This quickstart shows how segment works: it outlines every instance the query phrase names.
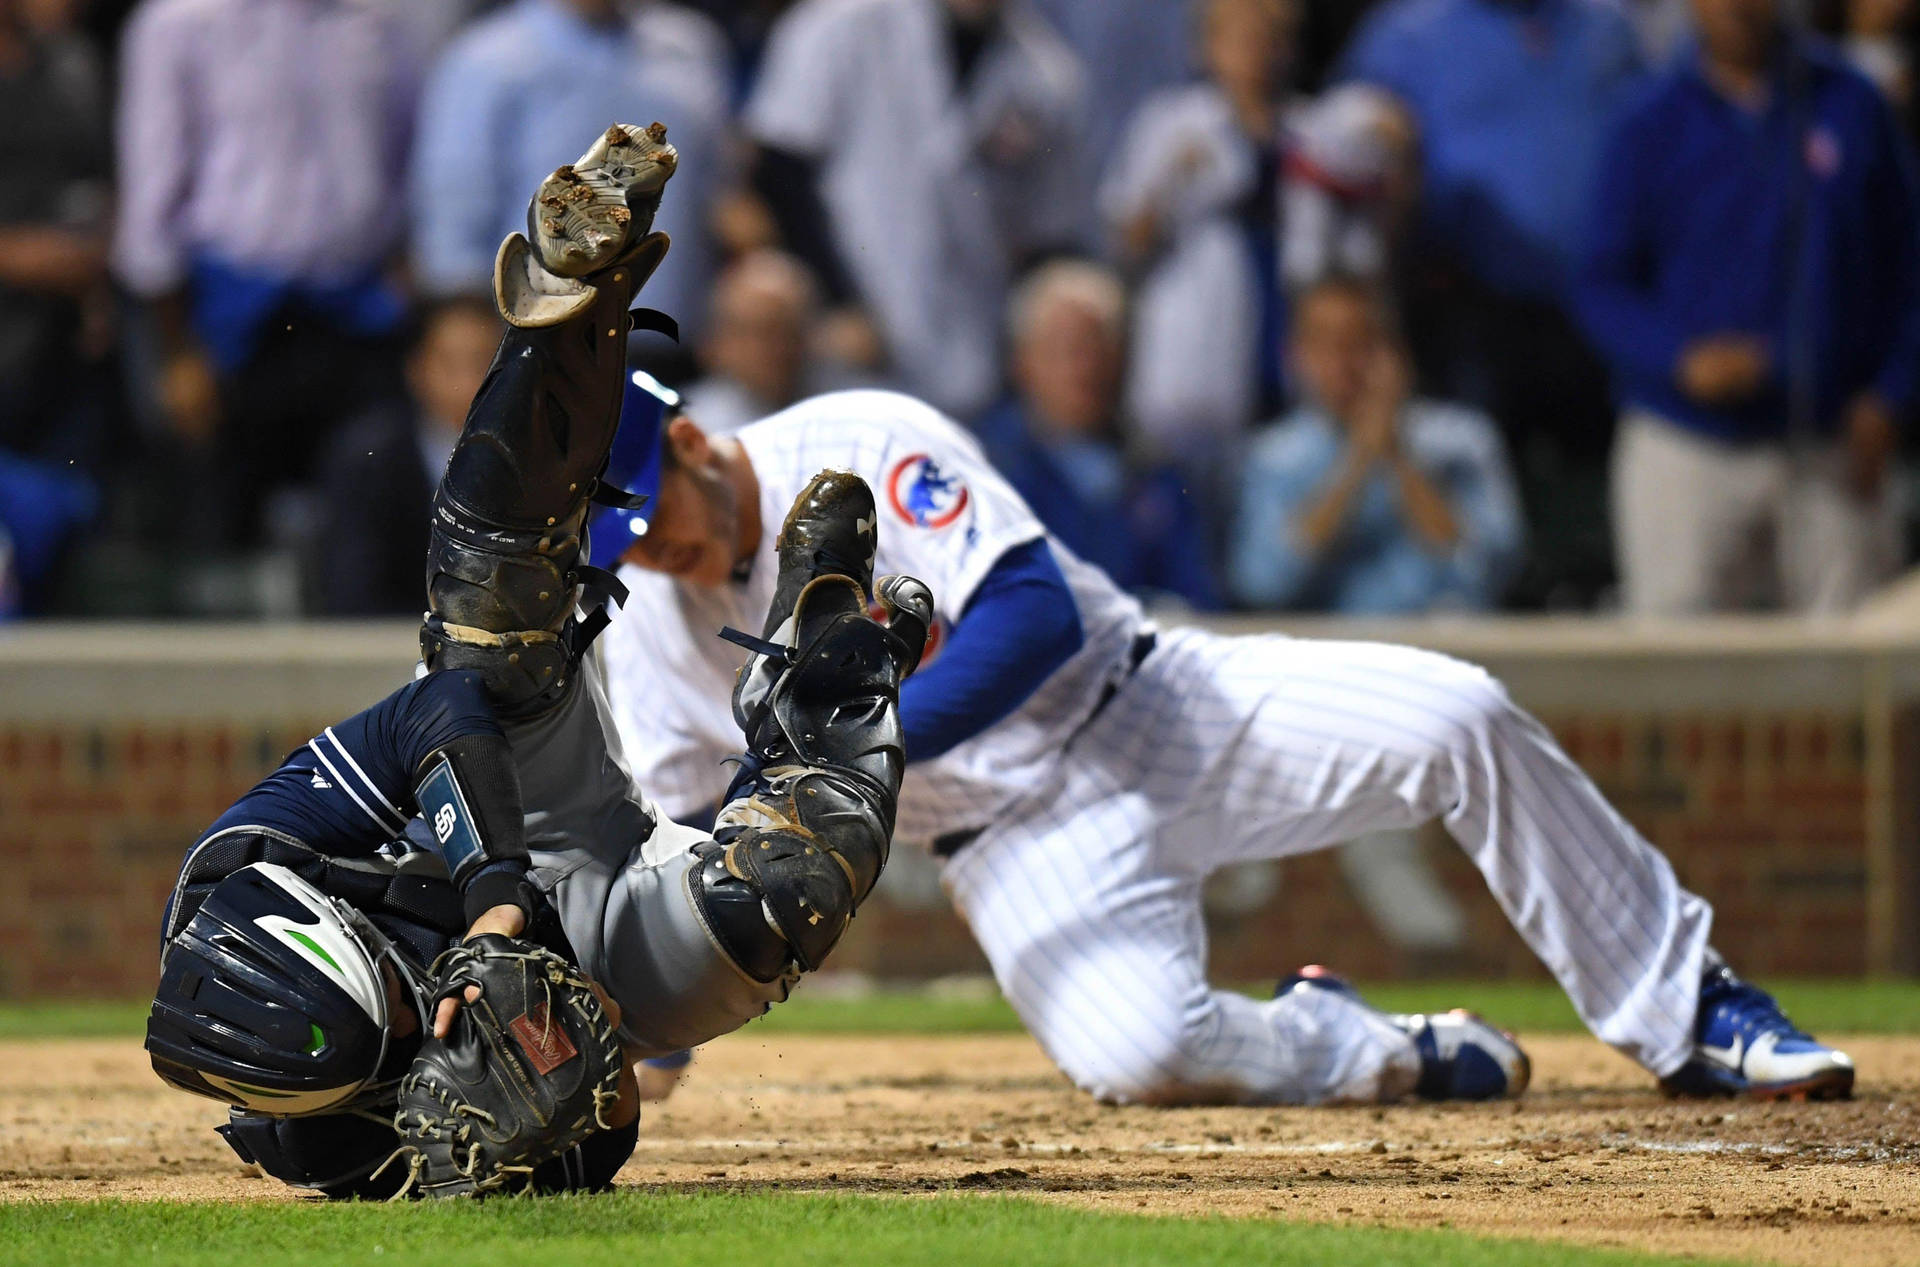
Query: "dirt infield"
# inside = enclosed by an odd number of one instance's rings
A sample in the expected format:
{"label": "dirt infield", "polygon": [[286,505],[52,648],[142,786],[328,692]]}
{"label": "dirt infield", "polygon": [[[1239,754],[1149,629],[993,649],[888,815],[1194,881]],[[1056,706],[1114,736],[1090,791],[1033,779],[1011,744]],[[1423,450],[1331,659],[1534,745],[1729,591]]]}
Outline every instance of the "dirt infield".
{"label": "dirt infield", "polygon": [[[1519,1105],[1333,1109],[1111,1109],[1072,1091],[1026,1037],[894,1038],[757,1037],[747,1033],[707,1049],[672,1102],[649,1110],[639,1150],[621,1182],[913,1194],[1001,1191],[1094,1208],[1430,1226],[1822,1267],[1920,1263],[1920,1039],[1859,1039],[1846,1043],[1867,1073],[1855,1102],[1829,1105],[1672,1104],[1655,1095],[1642,1074],[1588,1038],[1535,1039],[1536,1089]],[[221,1111],[161,1087],[129,1042],[0,1042],[0,1200],[98,1197],[283,1200],[288,1192],[243,1170],[209,1129]]]}

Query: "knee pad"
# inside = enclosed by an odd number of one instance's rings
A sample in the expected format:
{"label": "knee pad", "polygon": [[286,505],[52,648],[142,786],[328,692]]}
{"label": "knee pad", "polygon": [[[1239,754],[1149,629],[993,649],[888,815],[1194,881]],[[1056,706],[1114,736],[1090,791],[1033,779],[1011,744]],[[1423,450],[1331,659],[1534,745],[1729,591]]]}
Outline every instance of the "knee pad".
{"label": "knee pad", "polygon": [[805,971],[818,970],[874,886],[889,854],[891,797],[876,804],[871,787],[836,770],[789,769],[764,773],[756,782],[756,790],[726,807],[713,844],[696,848],[701,865],[689,874],[694,900],[725,949],[739,966],[758,981],[771,982],[795,965]]}
{"label": "knee pad", "polygon": [[688,875],[693,897],[711,931],[734,962],[757,981],[770,982],[787,972],[791,963],[808,972],[818,968],[850,922],[857,904],[849,869],[834,851],[798,831],[751,829],[724,844],[702,845],[695,850],[701,864]]}
{"label": "knee pad", "polygon": [[750,744],[725,806],[716,818],[715,843],[696,850],[702,864],[689,874],[694,901],[728,954],[755,980],[769,983],[795,965],[806,972],[818,969],[874,886],[887,859],[904,759],[904,741],[898,711],[898,682],[917,657],[917,646],[867,615],[864,592],[852,578],[830,574],[809,582],[792,609],[796,641],[787,646],[750,639],[760,657],[749,665],[770,681],[736,696],[735,707]]}

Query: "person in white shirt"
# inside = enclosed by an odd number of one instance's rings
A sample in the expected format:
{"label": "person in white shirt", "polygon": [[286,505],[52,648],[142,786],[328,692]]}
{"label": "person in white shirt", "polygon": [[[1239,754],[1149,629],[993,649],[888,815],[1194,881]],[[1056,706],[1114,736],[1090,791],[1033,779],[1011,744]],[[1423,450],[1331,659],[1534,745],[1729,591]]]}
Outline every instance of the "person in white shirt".
{"label": "person in white shirt", "polygon": [[1733,977],[1707,944],[1713,914],[1526,713],[1482,669],[1408,647],[1154,629],[1133,599],[1051,537],[964,431],[927,404],[893,392],[862,391],[817,396],[728,437],[710,437],[686,414],[648,430],[622,426],[607,478],[656,498],[643,512],[604,510],[591,527],[595,562],[623,561],[630,599],[603,642],[613,712],[634,776],[669,814],[695,816],[721,800],[736,734],[729,710],[738,654],[713,631],[745,626],[775,592],[774,528],[797,491],[823,467],[850,470],[873,487],[879,530],[875,567],[920,576],[934,592],[934,620],[922,666],[900,689],[907,761],[894,837],[944,858],[943,884],[990,960],[1000,987],[1045,1050],[1080,1087],[1114,1102],[1297,1103],[1518,1095],[1528,1082],[1527,1060],[1509,1036],[1469,1014],[1387,1016],[1325,970],[1297,973],[1266,1001],[1212,988],[1207,979],[1201,885],[1222,866],[1313,851],[1366,832],[1441,818],[1594,1032],[1684,1094],[1844,1095],[1852,1062],[1794,1030],[1765,995]]}
{"label": "person in white shirt", "polygon": [[1317,100],[1289,95],[1296,10],[1290,0],[1210,0],[1201,6],[1198,45],[1205,78],[1154,92],[1131,117],[1100,188],[1099,203],[1118,255],[1141,275],[1132,317],[1134,361],[1127,392],[1128,411],[1147,444],[1207,478],[1230,457],[1242,430],[1281,404],[1286,386],[1281,354],[1289,292],[1333,271],[1380,277],[1387,269],[1395,211],[1408,198],[1413,140],[1404,113],[1384,92],[1346,85]]}
{"label": "person in white shirt", "polygon": [[[660,227],[671,234],[674,248],[652,284],[658,306],[673,313],[687,335],[700,333],[718,249],[708,223],[714,203],[731,185],[727,54],[721,31],[698,12],[657,0],[635,7],[606,0],[516,0],[461,31],[440,54],[422,94],[409,189],[413,271],[422,292],[435,297],[487,292],[499,239],[527,227],[524,196],[578,140],[616,118],[665,122],[686,157],[676,175],[676,195],[661,210]],[[647,336],[640,336],[651,354],[661,351]]]}
{"label": "person in white shirt", "polygon": [[820,278],[835,309],[835,329],[868,326],[864,336],[841,335],[840,344],[869,344],[859,355],[889,365],[899,382],[961,417],[988,406],[999,386],[999,329],[1010,279],[1025,260],[1082,243],[1092,214],[1079,154],[1083,123],[1084,77],[1069,48],[1022,0],[802,0],[773,29],[744,125],[759,149],[754,185],[769,207],[786,248],[800,254]]}

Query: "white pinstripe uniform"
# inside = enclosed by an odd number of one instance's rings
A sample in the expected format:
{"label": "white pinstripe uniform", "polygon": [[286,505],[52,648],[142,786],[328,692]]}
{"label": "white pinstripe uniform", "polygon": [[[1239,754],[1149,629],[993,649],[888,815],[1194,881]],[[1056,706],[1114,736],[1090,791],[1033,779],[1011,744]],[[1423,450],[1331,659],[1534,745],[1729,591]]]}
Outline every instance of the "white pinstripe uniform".
{"label": "white pinstripe uniform", "polygon": [[[1102,1098],[1124,1101],[1320,1102],[1398,1097],[1412,1088],[1419,1062],[1408,1036],[1335,991],[1303,991],[1262,1002],[1209,987],[1200,894],[1206,875],[1232,862],[1297,855],[1371,831],[1441,818],[1596,1034],[1660,1075],[1686,1060],[1711,913],[1527,714],[1484,671],[1436,654],[1397,646],[1168,631],[1129,677],[1127,651],[1144,625],[1137,605],[1056,541],[1049,542],[1079,606],[1085,645],[1011,716],[938,758],[911,766],[902,792],[899,840],[923,842],[960,829],[981,829],[945,866],[943,882],[991,961],[1000,986],[1044,1048],[1077,1083]],[[777,524],[810,475],[827,466],[850,468],[871,482],[882,510],[877,572],[910,572],[931,584],[945,624],[1007,548],[1044,536],[1042,526],[961,430],[921,403],[888,392],[819,396],[737,433],[760,481],[763,523]],[[616,715],[637,780],[673,814],[712,806],[726,779],[717,764],[739,741],[726,707],[736,655],[712,634],[722,623],[748,628],[770,599],[775,570],[769,529],[746,581],[710,591],[628,567],[633,597],[604,640]]]}

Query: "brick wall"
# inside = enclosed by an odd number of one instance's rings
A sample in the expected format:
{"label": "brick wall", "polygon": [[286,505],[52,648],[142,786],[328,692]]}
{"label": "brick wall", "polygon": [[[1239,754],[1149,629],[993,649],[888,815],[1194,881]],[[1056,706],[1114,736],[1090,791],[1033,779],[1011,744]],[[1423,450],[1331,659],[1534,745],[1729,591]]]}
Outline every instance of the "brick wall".
{"label": "brick wall", "polygon": [[[1546,719],[1555,734],[1629,821],[1666,853],[1682,883],[1716,906],[1715,943],[1742,970],[1769,976],[1855,974],[1865,971],[1866,787],[1860,719],[1832,713],[1744,717],[1728,714],[1673,716],[1560,716]],[[1457,962],[1409,962],[1375,932],[1328,856],[1286,863],[1280,892],[1268,909],[1216,930],[1213,963],[1221,979],[1258,980],[1295,961],[1334,960],[1361,977],[1444,973],[1544,976],[1544,971],[1509,925],[1473,867],[1443,832],[1430,827],[1422,837],[1444,883],[1468,913],[1470,946]]]}
{"label": "brick wall", "polygon": [[[1666,851],[1683,882],[1716,903],[1719,946],[1745,970],[1772,975],[1857,973],[1865,969],[1866,763],[1861,718],[1842,712],[1785,711],[1766,714],[1600,715],[1565,712],[1548,718],[1553,729],[1631,821]],[[0,996],[135,995],[152,987],[160,907],[185,847],[227,804],[327,718],[280,723],[0,724]],[[1213,919],[1213,962],[1221,979],[1260,980],[1318,959],[1370,978],[1420,970],[1533,975],[1540,971],[1459,851],[1435,831],[1427,845],[1444,881],[1465,905],[1472,932],[1458,961],[1407,963],[1375,932],[1328,854],[1295,860],[1282,867],[1279,891],[1261,909]],[[895,978],[981,970],[984,963],[951,913],[881,902],[865,909],[836,957],[838,966]],[[1901,733],[1920,733],[1911,714]]]}
{"label": "brick wall", "polygon": [[0,863],[9,879],[0,889],[0,995],[129,995],[150,989],[155,974],[161,909],[186,848],[234,799],[318,727],[317,721],[243,728],[221,723],[72,726],[0,724]]}

